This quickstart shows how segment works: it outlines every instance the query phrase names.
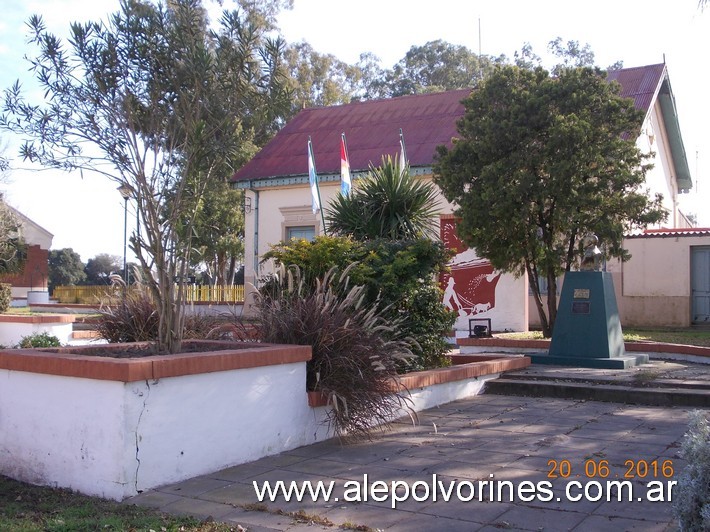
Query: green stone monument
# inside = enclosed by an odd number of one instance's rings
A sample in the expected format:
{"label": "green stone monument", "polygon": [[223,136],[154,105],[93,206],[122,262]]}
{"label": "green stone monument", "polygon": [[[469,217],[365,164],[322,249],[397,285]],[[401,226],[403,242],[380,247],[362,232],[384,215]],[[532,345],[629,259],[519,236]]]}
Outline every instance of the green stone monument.
{"label": "green stone monument", "polygon": [[596,245],[596,236],[593,236],[592,244],[588,247],[582,262],[582,271],[566,272],[549,352],[532,355],[533,363],[597,368],[622,369],[648,362],[648,354],[626,354],[611,273],[598,271],[600,253]]}

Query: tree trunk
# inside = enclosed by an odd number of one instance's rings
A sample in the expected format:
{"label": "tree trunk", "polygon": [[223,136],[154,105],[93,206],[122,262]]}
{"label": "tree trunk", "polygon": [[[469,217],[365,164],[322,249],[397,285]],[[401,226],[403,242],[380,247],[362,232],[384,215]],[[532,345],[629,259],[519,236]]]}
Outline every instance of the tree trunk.
{"label": "tree trunk", "polygon": [[549,268],[547,272],[548,289],[547,298],[547,304],[549,320],[549,337],[551,337],[554,331],[554,327],[556,319],[557,311],[557,277],[553,268]]}
{"label": "tree trunk", "polygon": [[539,279],[537,270],[530,262],[526,260],[526,268],[529,280],[529,284],[533,294],[533,299],[537,308],[543,334],[545,338],[551,338],[551,330],[549,325],[547,316],[544,309],[539,288]]}

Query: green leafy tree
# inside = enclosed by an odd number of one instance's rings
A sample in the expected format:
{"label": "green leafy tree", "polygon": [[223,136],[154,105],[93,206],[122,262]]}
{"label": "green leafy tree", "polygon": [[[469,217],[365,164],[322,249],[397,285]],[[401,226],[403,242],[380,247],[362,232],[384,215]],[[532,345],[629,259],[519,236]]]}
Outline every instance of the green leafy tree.
{"label": "green leafy tree", "polygon": [[442,40],[435,40],[420,46],[412,46],[405,56],[390,70],[385,71],[383,76],[373,81],[368,91],[368,97],[393,97],[402,95],[444,91],[475,86],[482,79],[491,72],[495,65],[504,63],[504,56],[493,58],[486,56],[479,56],[464,46],[454,45]]}
{"label": "green leafy tree", "polygon": [[[548,42],[547,49],[552,56],[557,58],[559,62],[550,68],[552,73],[556,74],[561,70],[566,68],[581,67],[595,67],[595,55],[589,44],[581,45],[577,40],[569,40],[565,42],[559,36]],[[514,64],[522,68],[531,69],[543,66],[543,59],[534,52],[530,43],[525,43],[522,49],[514,53]],[[607,67],[607,70],[617,70],[623,68],[623,61],[619,60]]]}
{"label": "green leafy tree", "polygon": [[315,51],[310,44],[304,41],[291,46],[286,50],[285,57],[291,80],[291,89],[293,94],[294,114],[303,107],[327,106],[345,103],[349,103],[360,87],[360,81],[363,76],[362,70],[356,65],[350,65],[338,59],[333,54],[321,54]]}
{"label": "green leafy tree", "polygon": [[582,46],[577,40],[570,40],[565,43],[559,36],[548,43],[548,51],[563,61],[555,69],[575,67],[593,67],[595,64],[595,54],[588,43]]}
{"label": "green leafy tree", "polygon": [[68,286],[84,284],[86,279],[85,266],[81,259],[80,255],[71,248],[65,248],[57,250],[50,250],[49,255],[49,275],[48,284],[50,292],[57,286]]}
{"label": "green leafy tree", "polygon": [[91,285],[107,285],[111,283],[110,277],[112,274],[121,275],[123,266],[123,259],[118,256],[102,253],[88,260],[84,269],[86,279],[84,284]]}
{"label": "green leafy tree", "polygon": [[402,167],[399,160],[386,156],[379,167],[371,167],[367,176],[359,180],[351,194],[346,196],[338,195],[326,209],[326,218],[329,230],[337,234],[348,235],[358,240],[383,238],[395,240],[414,239],[432,234],[435,228],[438,192],[433,184],[411,175],[408,167]]}
{"label": "green leafy tree", "polygon": [[194,233],[193,244],[195,251],[194,260],[197,266],[204,268],[210,283],[218,285],[233,284],[236,272],[244,257],[244,219],[242,210],[243,200],[243,192],[232,188],[226,181],[216,181],[210,184],[199,206],[198,211],[191,229]]}
{"label": "green leafy tree", "polygon": [[[545,337],[551,335],[556,317],[557,277],[575,264],[581,251],[580,240],[588,233],[598,234],[606,257],[630,258],[622,246],[623,235],[633,227],[657,223],[666,217],[659,195],[652,200],[643,188],[648,167],[634,141],[643,121],[643,113],[635,109],[632,100],[619,97],[619,85],[608,83],[602,70],[588,68],[562,68],[554,78],[541,68],[530,70],[509,66],[498,70],[464,101],[465,114],[457,126],[460,135],[451,148],[439,146],[434,178],[448,200],[456,204],[456,214],[462,219],[457,229],[461,238],[498,269],[520,275],[527,273]],[[544,308],[539,288],[540,278],[548,281],[547,313]]]}
{"label": "green leafy tree", "polygon": [[18,82],[7,91],[0,125],[27,138],[20,152],[24,158],[55,169],[95,171],[132,188],[143,230],[130,240],[143,272],[151,272],[146,281],[159,308],[159,346],[172,353],[180,349],[184,324],[184,286],[173,279],[184,279],[191,262],[193,233],[181,229],[193,223],[209,181],[231,175],[276,129],[290,106],[281,58],[285,42],[267,37],[267,26],[258,26],[285,2],[248,2],[247,10],[224,12],[218,32],[209,30],[207,16],[199,0],[172,0],[166,4],[137,0],[122,0],[119,11],[104,22],[72,25],[68,43],[47,32],[40,16],[30,18],[31,42],[39,52],[28,60],[46,98],[38,104],[27,101]]}

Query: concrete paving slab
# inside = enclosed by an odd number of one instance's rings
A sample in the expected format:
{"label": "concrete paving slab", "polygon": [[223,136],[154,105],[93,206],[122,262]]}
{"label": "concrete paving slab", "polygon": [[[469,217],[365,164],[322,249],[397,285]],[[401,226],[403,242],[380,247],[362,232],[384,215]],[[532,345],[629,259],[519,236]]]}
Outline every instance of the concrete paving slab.
{"label": "concrete paving slab", "polygon": [[153,491],[146,492],[139,495],[125,500],[124,503],[129,504],[134,504],[139,506],[160,509],[182,498],[181,496],[173,493],[165,493],[153,490]]}
{"label": "concrete paving slab", "polygon": [[549,530],[553,528],[559,531],[572,530],[588,516],[586,514],[573,511],[563,510],[543,509],[515,504],[508,511],[500,515],[493,524],[503,529],[544,530]]}
{"label": "concrete paving slab", "polygon": [[161,488],[161,491],[165,493],[173,493],[185,497],[195,497],[205,492],[229,485],[229,481],[212,478],[208,476],[200,476],[181,482],[165,486]]}
{"label": "concrete paving slab", "polygon": [[331,439],[326,441],[300,447],[283,453],[284,455],[291,456],[298,456],[308,458],[316,457],[333,452],[333,450],[343,445],[335,439]]}
{"label": "concrete paving slab", "polygon": [[672,524],[665,522],[655,522],[644,520],[637,520],[624,517],[605,517],[604,516],[589,516],[576,527],[574,528],[574,532],[598,532],[603,530],[616,531],[662,532],[670,532],[677,529]]}
{"label": "concrete paving slab", "polygon": [[[679,443],[687,427],[687,408],[669,408],[528,397],[483,395],[426,412],[423,418],[431,425],[413,427],[408,423],[396,423],[392,432],[377,437],[372,441],[346,446],[335,440],[305,447],[142,494],[128,501],[175,512],[199,515],[222,513],[221,520],[250,525],[252,530],[313,530],[322,527],[316,523],[299,522],[274,512],[303,509],[327,518],[337,526],[344,524],[387,530],[514,530],[535,530],[555,522],[556,530],[674,530],[670,503],[639,501],[612,503],[591,500],[569,501],[563,486],[570,481],[580,482],[577,495],[585,482],[607,480],[584,473],[585,461],[607,460],[614,479],[623,476],[625,460],[672,459],[676,478],[685,464],[677,455]],[[359,503],[347,502],[343,496],[346,481],[377,480],[432,484],[433,473],[446,487],[451,483],[465,491],[467,482],[493,478],[519,485],[523,480],[534,483],[549,480],[550,460],[558,464],[567,459],[571,470],[568,478],[554,478],[550,500],[488,502],[451,500],[417,500],[410,498],[391,509],[391,501]],[[334,499],[290,503],[280,499],[268,503],[268,511],[244,511],[257,500],[251,481],[334,481]],[[503,423],[491,422],[487,428],[474,428],[469,422],[479,419],[494,420],[497,416]],[[641,490],[644,483],[635,478],[634,486]],[[478,407],[489,411],[476,416]]]}
{"label": "concrete paving slab", "polygon": [[503,502],[491,502],[483,501],[479,502],[477,499],[464,503],[449,501],[450,502],[438,501],[423,508],[419,513],[441,517],[453,518],[465,521],[470,521],[481,526],[485,524],[495,524],[499,518],[513,506],[511,503]]}
{"label": "concrete paving slab", "polygon": [[205,476],[219,480],[231,482],[246,480],[253,477],[265,473],[273,468],[266,465],[255,465],[255,463],[248,463],[221,470]]}
{"label": "concrete paving slab", "polygon": [[341,525],[346,524],[369,527],[376,530],[381,529],[388,529],[397,524],[407,517],[413,515],[419,515],[403,510],[395,511],[389,508],[367,504],[343,504],[332,507],[324,515],[333,522]]}
{"label": "concrete paving slab", "polygon": [[[428,532],[435,531],[458,532],[470,532],[484,529],[469,521],[465,521],[437,516],[431,516],[419,514],[414,514],[387,528],[387,532]],[[496,532],[500,532],[500,528],[492,528]]]}
{"label": "concrete paving slab", "polygon": [[189,515],[202,519],[212,518],[215,520],[219,520],[234,511],[234,507],[230,505],[217,503],[189,497],[181,497],[181,498],[161,508],[161,510],[167,513]]}
{"label": "concrete paving slab", "polygon": [[238,509],[220,518],[222,522],[238,524],[245,528],[250,532],[262,532],[283,531],[288,530],[296,524],[290,517],[282,515],[277,515],[264,511],[246,511]]}
{"label": "concrete paving slab", "polygon": [[237,483],[236,482],[227,486],[212,490],[200,495],[200,499],[225,504],[229,504],[235,506],[241,506],[249,504],[254,504],[259,502],[252,484],[250,483]]}

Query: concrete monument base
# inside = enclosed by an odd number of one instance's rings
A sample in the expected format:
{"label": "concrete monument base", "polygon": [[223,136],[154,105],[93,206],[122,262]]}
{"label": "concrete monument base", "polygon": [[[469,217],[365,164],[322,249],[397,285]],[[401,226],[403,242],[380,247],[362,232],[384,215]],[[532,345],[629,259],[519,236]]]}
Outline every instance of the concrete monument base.
{"label": "concrete monument base", "polygon": [[597,271],[566,272],[549,352],[531,355],[534,364],[552,364],[583,367],[618,369],[631,367],[648,362],[648,354],[626,354],[616,301],[612,277],[610,273]]}

